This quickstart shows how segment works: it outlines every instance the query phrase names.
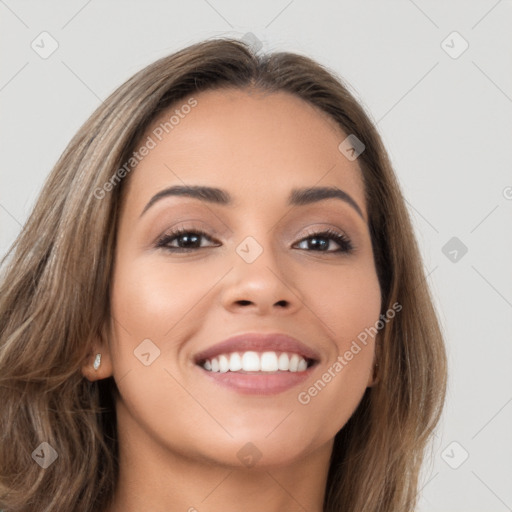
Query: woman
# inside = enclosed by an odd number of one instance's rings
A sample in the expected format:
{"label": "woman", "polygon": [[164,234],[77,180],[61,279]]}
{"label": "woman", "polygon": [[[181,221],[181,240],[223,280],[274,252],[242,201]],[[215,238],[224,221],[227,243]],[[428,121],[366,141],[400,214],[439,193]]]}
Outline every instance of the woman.
{"label": "woman", "polygon": [[114,92],[80,129],[54,168],[28,221],[5,262],[0,303],[1,452],[0,505],[7,510],[36,511],[206,510],[413,511],[417,499],[418,477],[426,446],[441,414],[446,382],[446,363],[442,337],[406,207],[381,140],[365,112],[339,79],[309,58],[288,53],[256,56],[241,42],[221,38],[197,44],[147,66]]}

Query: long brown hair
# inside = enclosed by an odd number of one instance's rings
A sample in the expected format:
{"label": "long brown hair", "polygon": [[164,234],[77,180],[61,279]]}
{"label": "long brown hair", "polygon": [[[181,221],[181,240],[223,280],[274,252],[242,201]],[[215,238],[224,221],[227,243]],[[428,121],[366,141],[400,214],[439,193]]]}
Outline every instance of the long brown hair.
{"label": "long brown hair", "polygon": [[[109,324],[110,279],[112,272],[119,207],[130,169],[120,172],[151,123],[164,109],[204,90],[228,87],[292,93],[328,114],[346,134],[354,134],[366,147],[358,159],[363,175],[372,244],[381,289],[383,314],[397,301],[403,309],[380,331],[378,341],[378,384],[367,389],[355,413],[336,436],[329,471],[324,507],[326,512],[412,512],[417,499],[418,478],[427,444],[442,412],[446,385],[446,358],[442,335],[407,210],[384,146],[372,122],[339,77],[305,56],[289,53],[257,55],[245,44],[228,38],[201,42],[161,59],[137,73],[102,103],[70,142],[46,182],[31,216],[3,261],[0,304],[0,507],[12,511],[90,512],[105,509],[114,494],[119,469],[114,402],[117,389],[112,377],[91,383],[79,371],[90,353],[91,343]],[[58,454],[58,462],[44,469],[34,462],[34,451],[45,449],[47,442]]]}

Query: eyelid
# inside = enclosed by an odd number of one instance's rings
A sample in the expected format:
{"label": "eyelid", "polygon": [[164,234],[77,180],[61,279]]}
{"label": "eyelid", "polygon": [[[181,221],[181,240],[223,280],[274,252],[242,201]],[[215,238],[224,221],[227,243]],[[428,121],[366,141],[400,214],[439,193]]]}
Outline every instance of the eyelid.
{"label": "eyelid", "polygon": [[341,235],[352,241],[353,237],[349,234],[347,230],[343,229],[338,225],[331,222],[315,222],[309,224],[294,233],[293,238],[295,240],[300,240],[308,236],[312,236],[316,234],[328,231]]}
{"label": "eyelid", "polygon": [[209,224],[202,219],[196,218],[188,218],[187,216],[186,220],[177,220],[169,224],[165,228],[157,238],[161,238],[169,234],[173,234],[177,231],[181,231],[185,230],[190,231],[200,231],[205,232],[209,236],[222,236],[220,235],[210,235],[210,233],[217,233],[218,231]]}
{"label": "eyelid", "polygon": [[206,231],[201,228],[191,227],[179,226],[174,228],[167,230],[157,238],[154,244],[156,248],[161,247],[165,248],[165,243],[167,243],[171,240],[177,238],[182,235],[188,233],[195,233],[211,242],[215,243],[218,242],[215,238]]}

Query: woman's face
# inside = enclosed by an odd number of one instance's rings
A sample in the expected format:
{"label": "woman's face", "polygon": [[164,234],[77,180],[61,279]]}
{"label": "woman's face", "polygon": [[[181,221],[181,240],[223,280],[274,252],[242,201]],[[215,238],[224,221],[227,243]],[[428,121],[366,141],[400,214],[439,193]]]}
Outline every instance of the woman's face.
{"label": "woman's face", "polygon": [[[358,336],[380,319],[380,290],[373,258],[361,171],[356,160],[347,159],[338,147],[347,136],[327,116],[291,94],[218,89],[195,95],[196,103],[184,101],[157,119],[140,142],[149,148],[130,176],[120,216],[112,289],[112,336],[109,340],[109,363],[121,395],[117,405],[119,429],[143,450],[151,446],[179,455],[226,465],[285,465],[316,450],[330,451],[333,438],[351,416],[372,380],[374,340],[358,341]],[[173,187],[201,187],[217,189],[200,197],[162,192]],[[325,198],[300,193],[301,188],[330,187],[341,196]],[[225,347],[215,346],[236,334],[240,339]],[[247,334],[268,335],[259,341]],[[296,343],[273,334],[290,336]]]}

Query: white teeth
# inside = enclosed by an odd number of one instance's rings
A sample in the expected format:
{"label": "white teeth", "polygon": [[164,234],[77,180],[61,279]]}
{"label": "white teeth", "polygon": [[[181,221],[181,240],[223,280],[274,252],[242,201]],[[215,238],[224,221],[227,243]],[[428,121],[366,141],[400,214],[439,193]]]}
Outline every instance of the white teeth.
{"label": "white teeth", "polygon": [[230,357],[230,363],[229,370],[232,371],[238,371],[242,369],[242,360],[239,354],[237,353],[232,353]]}
{"label": "white teeth", "polygon": [[224,373],[228,371],[229,369],[230,364],[228,358],[224,355],[220,355],[219,358],[219,369],[221,373]]}
{"label": "white teeth", "polygon": [[273,371],[278,371],[278,360],[277,356],[275,352],[264,352],[261,356],[261,370],[266,372]]}
{"label": "white teeth", "polygon": [[[289,366],[289,370],[293,372],[298,371],[299,360],[299,356],[296,354],[292,354],[290,358]],[[211,370],[214,371],[216,370]]]}
{"label": "white teeth", "polygon": [[245,371],[261,371],[260,359],[259,355],[255,352],[245,352],[242,357],[242,369]]}
{"label": "white teeth", "polygon": [[287,353],[281,353],[278,360],[278,369],[281,370],[288,370],[289,368],[289,358]]}
{"label": "white teeth", "polygon": [[204,362],[202,366],[207,371],[224,373],[229,371],[234,372],[242,370],[246,372],[270,372],[283,371],[298,372],[305,371],[308,366],[306,359],[294,353],[292,353],[269,351],[261,353],[253,351],[248,351],[241,353],[234,352],[230,354],[222,354]]}

